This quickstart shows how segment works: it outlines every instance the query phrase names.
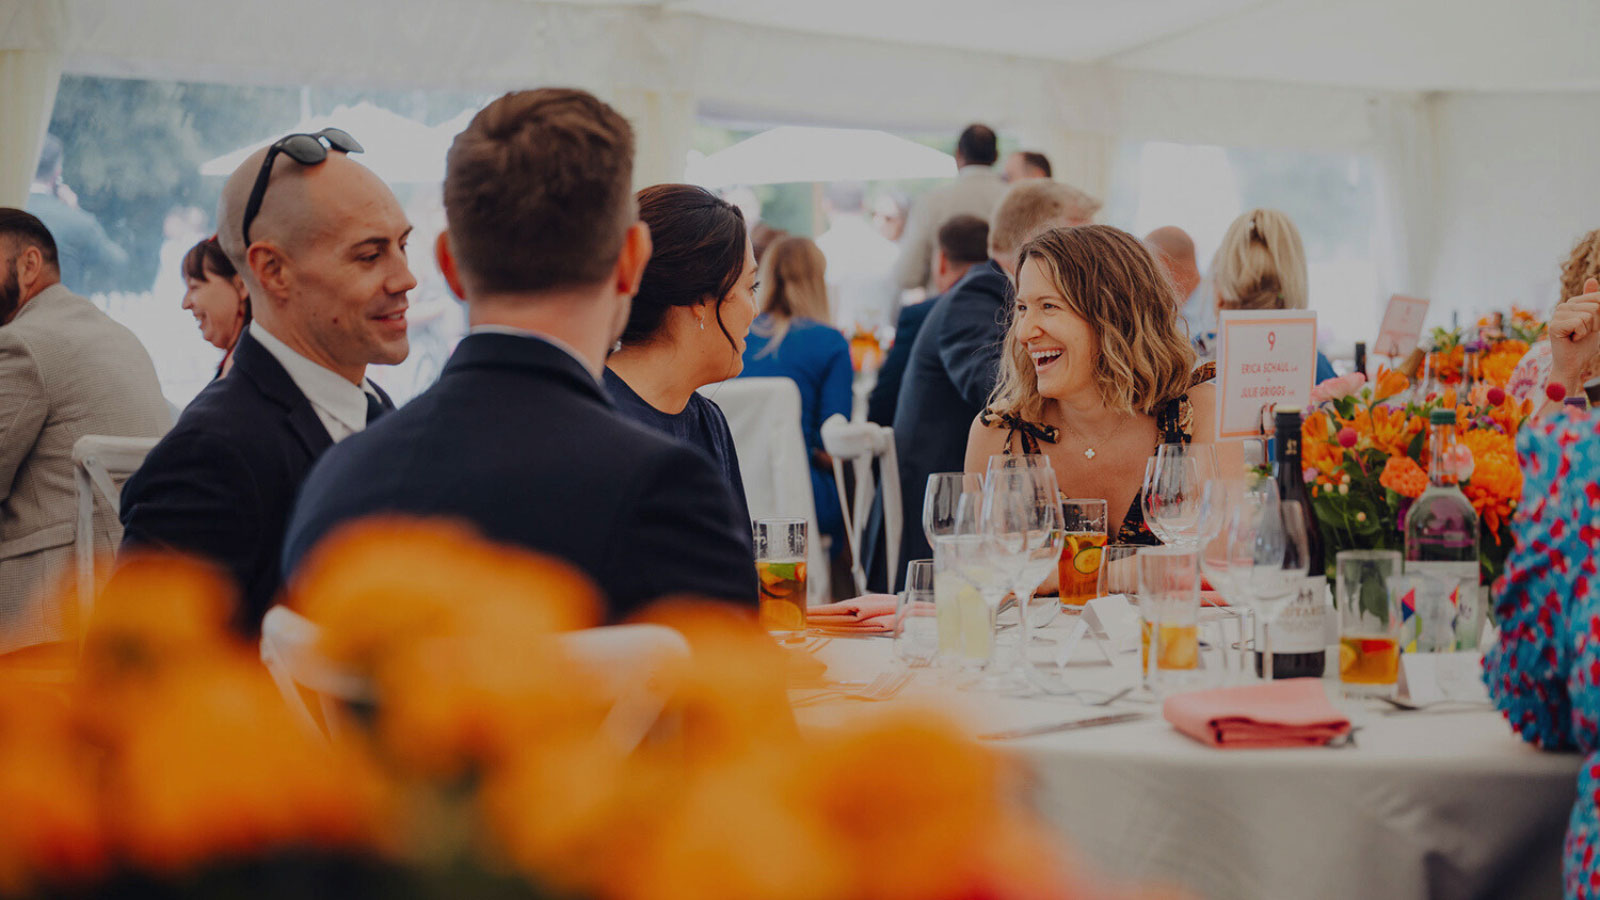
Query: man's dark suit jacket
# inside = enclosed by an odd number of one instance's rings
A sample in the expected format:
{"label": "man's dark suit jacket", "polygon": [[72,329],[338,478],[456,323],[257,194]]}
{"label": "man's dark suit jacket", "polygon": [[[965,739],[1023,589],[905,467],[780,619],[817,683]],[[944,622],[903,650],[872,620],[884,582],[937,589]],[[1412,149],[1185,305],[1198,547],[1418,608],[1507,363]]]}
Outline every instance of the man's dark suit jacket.
{"label": "man's dark suit jacket", "polygon": [[237,632],[250,637],[259,633],[261,618],[279,593],[282,543],[294,496],[315,461],[333,442],[311,404],[276,358],[246,330],[240,337],[229,373],[208,386],[195,398],[123,488],[120,517],[125,529],[122,549],[153,548],[191,552],[222,564],[234,577],[243,595],[233,620]]}
{"label": "man's dark suit jacket", "polygon": [[463,339],[435,385],[402,408],[330,450],[308,476],[289,526],[283,561],[284,573],[292,573],[316,542],[343,521],[386,512],[464,519],[490,538],[565,558],[594,579],[607,597],[610,619],[621,619],[655,597],[685,593],[754,606],[758,591],[748,539],[734,532],[733,496],[699,451],[621,416],[594,377],[568,352],[540,338],[482,332]]}
{"label": "man's dark suit jacket", "polygon": [[876,382],[868,400],[867,419],[877,424],[892,427],[902,382],[915,338],[939,296],[901,308],[892,345],[878,372]]}
{"label": "man's dark suit jacket", "polygon": [[901,475],[904,521],[901,560],[931,558],[931,550],[919,524],[927,479],[931,473],[963,470],[968,433],[973,419],[982,411],[995,385],[1013,291],[1004,271],[993,261],[974,266],[951,289],[935,301],[912,346],[894,418],[895,441]]}

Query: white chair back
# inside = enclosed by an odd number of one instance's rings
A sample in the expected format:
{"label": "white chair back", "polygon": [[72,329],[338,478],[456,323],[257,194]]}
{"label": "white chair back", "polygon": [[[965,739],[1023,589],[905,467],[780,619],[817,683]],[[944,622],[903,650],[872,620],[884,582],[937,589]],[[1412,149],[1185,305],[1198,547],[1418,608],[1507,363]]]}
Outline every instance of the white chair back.
{"label": "white chair back", "polygon": [[[852,555],[852,572],[858,594],[866,594],[866,575],[862,557],[863,534],[870,519],[870,512],[875,494],[873,464],[876,460],[883,474],[883,501],[887,574],[886,584],[893,585],[896,580],[903,523],[897,458],[892,428],[865,421],[847,422],[842,415],[835,415],[823,424],[821,434],[825,450],[833,459],[835,482],[845,516],[846,532]],[[846,496],[844,461],[850,461],[855,481],[855,498],[852,504]]]}
{"label": "white chair back", "polygon": [[789,517],[806,519],[808,532],[808,599],[811,606],[830,602],[828,554],[817,526],[809,463],[801,425],[801,407],[799,389],[791,379],[780,377],[752,377],[734,379],[702,387],[699,392],[716,402],[727,418],[737,452],[747,501],[752,518]]}
{"label": "white chair back", "polygon": [[76,568],[81,621],[88,621],[95,589],[94,519],[97,493],[114,514],[120,514],[120,494],[123,482],[138,469],[159,438],[86,435],[75,442],[72,454],[77,505],[75,548]]}
{"label": "white chair back", "polygon": [[[681,634],[666,626],[641,624],[604,627],[573,632],[562,637],[563,646],[578,665],[613,701],[600,729],[621,753],[632,752],[649,734],[665,712],[668,696],[659,680],[665,670],[690,658],[690,647]],[[295,719],[310,733],[338,740],[338,705],[342,702],[371,699],[364,680],[329,664],[316,649],[320,627],[281,604],[270,609],[262,621],[261,657]],[[319,726],[306,700],[307,692],[315,696],[321,708],[323,726]]]}

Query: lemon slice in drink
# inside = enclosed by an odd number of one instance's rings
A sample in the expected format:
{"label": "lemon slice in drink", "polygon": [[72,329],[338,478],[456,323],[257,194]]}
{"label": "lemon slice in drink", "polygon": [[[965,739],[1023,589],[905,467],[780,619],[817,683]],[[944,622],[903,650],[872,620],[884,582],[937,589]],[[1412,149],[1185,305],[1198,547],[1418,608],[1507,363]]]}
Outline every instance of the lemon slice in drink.
{"label": "lemon slice in drink", "polygon": [[1352,647],[1342,642],[1339,649],[1340,663],[1340,673],[1343,674],[1349,671],[1356,665],[1358,658],[1357,651]]}
{"label": "lemon slice in drink", "polygon": [[1098,547],[1087,547],[1076,554],[1073,561],[1073,566],[1078,573],[1085,575],[1092,575],[1098,573],[1102,559],[1102,549]]}

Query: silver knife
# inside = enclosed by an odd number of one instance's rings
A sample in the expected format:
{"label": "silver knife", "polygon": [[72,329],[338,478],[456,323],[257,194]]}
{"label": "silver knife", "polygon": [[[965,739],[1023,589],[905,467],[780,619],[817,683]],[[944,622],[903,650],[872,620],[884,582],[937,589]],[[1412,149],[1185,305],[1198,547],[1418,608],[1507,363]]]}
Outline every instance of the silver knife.
{"label": "silver knife", "polygon": [[1143,712],[1124,712],[1102,716],[1041,725],[977,735],[982,740],[1010,740],[1065,731],[1082,729],[1129,722],[1145,718],[1149,715]]}

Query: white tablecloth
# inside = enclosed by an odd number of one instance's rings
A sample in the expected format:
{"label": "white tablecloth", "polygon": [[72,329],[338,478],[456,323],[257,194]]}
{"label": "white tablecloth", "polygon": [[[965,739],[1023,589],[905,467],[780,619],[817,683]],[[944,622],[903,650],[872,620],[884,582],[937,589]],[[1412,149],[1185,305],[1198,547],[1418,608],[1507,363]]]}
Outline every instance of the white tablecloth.
{"label": "white tablecloth", "polygon": [[[1091,709],[1063,698],[1010,698],[953,690],[931,670],[920,670],[910,686],[887,704],[845,701],[800,709],[801,725],[816,727],[895,704],[930,704],[949,711],[981,732],[1128,710],[1148,710],[1149,718],[1136,722],[996,743],[1031,764],[1036,807],[1065,833],[1075,851],[1112,876],[1176,883],[1205,898],[1537,898],[1560,897],[1560,851],[1581,758],[1541,752],[1519,741],[1497,713],[1481,709],[1460,712],[1426,711],[1385,715],[1381,703],[1339,701],[1359,727],[1355,747],[1284,750],[1216,750],[1181,735],[1164,721],[1153,701],[1122,700],[1107,709]],[[829,665],[829,679],[866,680],[892,663],[889,639],[837,638],[814,652]],[[1074,685],[1096,690],[1135,683],[1137,654],[1118,654],[1115,666],[1073,668]]]}

